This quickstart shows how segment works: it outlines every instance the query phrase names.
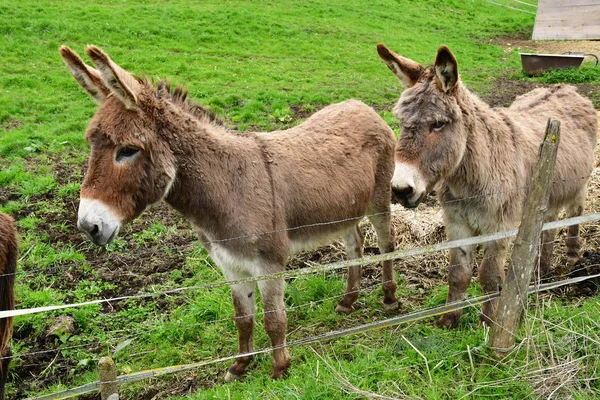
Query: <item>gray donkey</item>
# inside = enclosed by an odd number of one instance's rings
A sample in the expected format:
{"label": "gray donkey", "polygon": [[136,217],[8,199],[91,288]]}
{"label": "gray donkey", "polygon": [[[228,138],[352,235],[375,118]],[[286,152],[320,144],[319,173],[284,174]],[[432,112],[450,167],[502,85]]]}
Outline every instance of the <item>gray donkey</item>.
{"label": "gray donkey", "polygon": [[[392,182],[392,192],[405,207],[415,207],[435,185],[438,198],[442,205],[448,239],[452,240],[514,228],[519,221],[547,120],[550,116],[561,121],[561,137],[546,220],[554,220],[563,208],[569,216],[582,215],[589,177],[594,165],[593,151],[597,140],[597,117],[592,103],[577,93],[575,87],[564,85],[536,89],[519,97],[509,108],[491,108],[465,87],[459,79],[457,61],[445,45],[439,48],[434,65],[428,68],[394,53],[381,43],[376,49],[389,68],[407,88],[392,111],[402,124],[402,132],[397,142],[395,157],[396,166]],[[448,303],[464,298],[472,276],[473,246],[450,250]],[[496,291],[504,279],[507,240],[484,244],[484,257],[479,270],[479,280],[485,293]],[[543,276],[548,272],[555,231],[543,233],[539,275]],[[580,247],[579,226],[570,226],[566,241],[569,264],[578,261]],[[457,311],[443,315],[437,322],[438,327],[456,327],[461,313]],[[491,324],[497,301],[484,304],[481,316],[483,322]]]}

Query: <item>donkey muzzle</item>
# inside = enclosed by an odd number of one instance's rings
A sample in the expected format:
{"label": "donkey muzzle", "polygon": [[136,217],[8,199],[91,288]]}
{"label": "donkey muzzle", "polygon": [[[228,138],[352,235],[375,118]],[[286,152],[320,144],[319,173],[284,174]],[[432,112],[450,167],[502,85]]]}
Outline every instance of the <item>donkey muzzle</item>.
{"label": "donkey muzzle", "polygon": [[415,195],[413,187],[407,187],[405,188],[398,189],[396,188],[392,188],[392,192],[394,196],[398,203],[407,208],[416,208],[424,197],[423,195],[417,196],[415,200]]}
{"label": "donkey muzzle", "polygon": [[103,246],[111,242],[117,235],[120,229],[120,219],[111,208],[100,201],[93,199],[81,198],[79,207],[77,227],[88,236],[93,243],[99,246]]}
{"label": "donkey muzzle", "polygon": [[394,173],[391,183],[392,192],[396,200],[405,207],[410,208],[416,208],[427,194],[425,180],[419,170],[415,165],[404,162],[400,162],[396,161]]}

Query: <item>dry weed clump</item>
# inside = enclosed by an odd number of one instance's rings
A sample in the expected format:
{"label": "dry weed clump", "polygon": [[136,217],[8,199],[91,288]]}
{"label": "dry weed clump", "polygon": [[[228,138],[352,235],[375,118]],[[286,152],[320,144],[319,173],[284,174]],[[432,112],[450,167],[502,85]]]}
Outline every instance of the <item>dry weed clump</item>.
{"label": "dry weed clump", "polygon": [[488,365],[501,365],[512,373],[512,377],[501,379],[481,379],[468,395],[473,395],[485,389],[496,388],[501,390],[511,383],[528,382],[531,387],[533,398],[548,399],[572,399],[597,393],[598,369],[600,365],[600,353],[596,350],[600,344],[600,325],[584,311],[566,317],[554,316],[552,320],[546,316],[548,307],[554,307],[545,299],[546,295],[539,295],[534,307],[530,307],[524,319],[525,335],[503,361],[497,361],[483,357],[481,362]]}

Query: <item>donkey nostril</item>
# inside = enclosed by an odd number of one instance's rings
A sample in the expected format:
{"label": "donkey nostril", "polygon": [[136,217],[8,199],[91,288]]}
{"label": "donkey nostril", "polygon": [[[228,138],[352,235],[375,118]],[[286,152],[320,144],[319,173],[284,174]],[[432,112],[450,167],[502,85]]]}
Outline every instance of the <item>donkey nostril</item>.
{"label": "donkey nostril", "polygon": [[92,230],[90,232],[91,235],[94,236],[99,232],[99,228],[98,225],[94,225]]}
{"label": "donkey nostril", "polygon": [[394,188],[393,191],[396,196],[407,197],[411,196],[412,195],[414,190],[413,187],[409,186],[407,186],[407,187],[399,189],[398,188]]}

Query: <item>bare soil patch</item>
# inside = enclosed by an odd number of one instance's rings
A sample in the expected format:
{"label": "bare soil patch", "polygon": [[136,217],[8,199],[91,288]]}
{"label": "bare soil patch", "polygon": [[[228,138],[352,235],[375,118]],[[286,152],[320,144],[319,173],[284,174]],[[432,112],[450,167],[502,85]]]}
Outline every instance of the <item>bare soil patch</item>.
{"label": "bare soil patch", "polygon": [[9,131],[16,128],[20,127],[23,124],[20,121],[12,119],[8,119],[8,120],[2,123],[2,129],[6,130],[4,131]]}
{"label": "bare soil patch", "polygon": [[[492,89],[480,97],[493,107],[507,107],[511,105],[517,97],[539,87],[546,87],[554,85],[552,84],[515,80],[506,76],[492,80]],[[594,104],[596,108],[600,107],[598,100],[600,97],[600,85],[588,83],[569,83],[569,85],[576,86],[581,94],[589,98]]]}

